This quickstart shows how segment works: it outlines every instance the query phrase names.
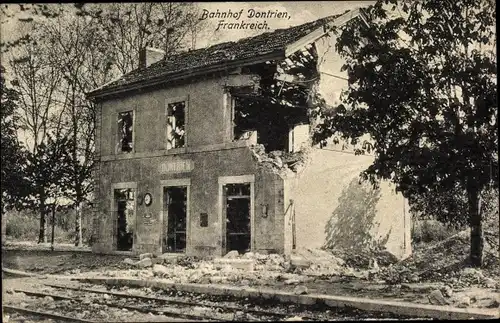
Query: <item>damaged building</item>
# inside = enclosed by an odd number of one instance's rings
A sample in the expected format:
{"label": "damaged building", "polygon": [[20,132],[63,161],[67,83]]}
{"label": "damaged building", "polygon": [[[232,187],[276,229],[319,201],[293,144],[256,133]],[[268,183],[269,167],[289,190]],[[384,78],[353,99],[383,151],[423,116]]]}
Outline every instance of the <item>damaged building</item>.
{"label": "damaged building", "polygon": [[376,190],[358,183],[358,173],[370,164],[370,156],[356,156],[333,146],[319,148],[311,145],[311,109],[317,93],[333,104],[346,83],[342,78],[327,76],[340,72],[341,62],[334,49],[335,29],[347,23],[363,23],[358,9],[301,25],[231,42],[165,57],[157,51],[147,49],[141,53],[139,68],[89,93],[98,106],[96,139],[95,204],[95,252],[110,253],[121,251],[136,253],[182,253],[199,256],[221,256],[231,250],[289,254],[299,247],[350,247],[368,243],[381,243],[400,258],[410,253],[409,222],[404,199],[387,184]]}

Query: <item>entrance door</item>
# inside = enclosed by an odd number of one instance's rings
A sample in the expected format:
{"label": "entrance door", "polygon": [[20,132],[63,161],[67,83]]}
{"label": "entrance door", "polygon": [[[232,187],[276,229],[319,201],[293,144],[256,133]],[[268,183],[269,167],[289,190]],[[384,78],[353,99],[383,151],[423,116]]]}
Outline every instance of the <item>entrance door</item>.
{"label": "entrance door", "polygon": [[232,250],[236,250],[240,253],[244,253],[251,250],[251,229],[250,208],[251,204],[250,187],[250,183],[245,183],[241,184],[229,184],[225,185],[223,191],[224,193],[225,207],[226,229],[226,253]]}
{"label": "entrance door", "polygon": [[172,186],[170,187],[164,187],[163,195],[164,209],[163,246],[162,245],[163,252],[185,252],[186,246],[187,211],[187,186]]}
{"label": "entrance door", "polygon": [[116,216],[116,248],[120,251],[131,251],[133,244],[133,237],[135,222],[134,189],[116,189],[114,193]]}

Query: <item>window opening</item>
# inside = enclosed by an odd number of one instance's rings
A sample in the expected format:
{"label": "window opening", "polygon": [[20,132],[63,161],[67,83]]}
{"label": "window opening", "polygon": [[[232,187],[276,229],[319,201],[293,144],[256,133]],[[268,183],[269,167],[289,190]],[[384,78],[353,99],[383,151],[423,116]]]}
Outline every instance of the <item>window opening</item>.
{"label": "window opening", "polygon": [[133,148],[133,111],[125,111],[127,112],[122,112],[118,114],[118,132],[119,144],[118,142],[120,152],[126,152],[124,153],[132,152]]}
{"label": "window opening", "polygon": [[167,149],[178,148],[185,147],[185,101],[180,101],[182,102],[177,102],[168,104],[167,109]]}

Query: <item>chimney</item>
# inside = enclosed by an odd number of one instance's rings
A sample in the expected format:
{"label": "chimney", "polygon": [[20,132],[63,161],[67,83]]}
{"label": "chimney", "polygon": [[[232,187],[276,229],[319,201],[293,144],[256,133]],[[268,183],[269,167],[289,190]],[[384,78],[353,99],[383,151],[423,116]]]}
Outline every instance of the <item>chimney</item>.
{"label": "chimney", "polygon": [[148,47],[141,49],[139,53],[139,68],[145,68],[156,62],[160,61],[160,60],[164,59],[165,55],[164,51],[159,49]]}

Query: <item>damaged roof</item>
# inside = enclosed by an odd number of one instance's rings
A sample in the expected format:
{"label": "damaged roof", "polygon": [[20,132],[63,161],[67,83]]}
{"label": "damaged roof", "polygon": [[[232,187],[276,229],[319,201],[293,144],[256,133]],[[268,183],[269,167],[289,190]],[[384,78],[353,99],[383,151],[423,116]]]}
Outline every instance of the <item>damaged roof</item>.
{"label": "damaged roof", "polygon": [[102,86],[88,93],[88,97],[102,97],[108,95],[175,80],[204,73],[223,70],[229,67],[235,67],[253,63],[259,59],[269,60],[283,58],[286,46],[295,42],[324,25],[349,12],[349,10],[344,13],[319,19],[315,21],[284,29],[280,29],[232,42],[221,43],[205,48],[184,52],[170,56],[165,60],[158,61],[145,68],[139,68],[128,73],[116,80]]}

